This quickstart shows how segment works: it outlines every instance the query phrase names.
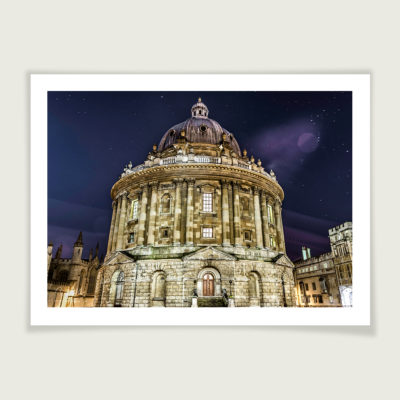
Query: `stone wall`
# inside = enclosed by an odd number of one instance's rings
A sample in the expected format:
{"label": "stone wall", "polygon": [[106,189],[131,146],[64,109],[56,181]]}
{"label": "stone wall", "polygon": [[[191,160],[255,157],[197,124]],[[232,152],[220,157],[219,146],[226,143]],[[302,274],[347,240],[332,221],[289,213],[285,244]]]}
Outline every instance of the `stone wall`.
{"label": "stone wall", "polygon": [[[102,293],[97,289],[94,303],[106,307],[113,307],[115,299],[113,296],[116,283],[113,279],[120,271],[124,272],[125,280],[123,286],[122,307],[132,307],[134,302],[136,307],[164,306],[169,307],[190,307],[195,288],[199,297],[203,297],[202,288],[202,278],[206,272],[213,275],[215,280],[214,293],[215,297],[221,297],[223,289],[233,298],[236,307],[245,307],[256,305],[263,307],[272,306],[278,307],[295,305],[294,281],[291,266],[278,266],[272,262],[256,261],[187,260],[185,261],[169,259],[163,260],[142,260],[135,262],[111,263],[100,270],[98,278],[98,288],[103,275],[104,281]],[[156,274],[162,274],[165,278],[165,296],[160,300],[154,293],[154,281]],[[250,293],[250,274],[256,275],[258,280],[256,292]],[[283,285],[285,289],[285,299],[284,294]]]}

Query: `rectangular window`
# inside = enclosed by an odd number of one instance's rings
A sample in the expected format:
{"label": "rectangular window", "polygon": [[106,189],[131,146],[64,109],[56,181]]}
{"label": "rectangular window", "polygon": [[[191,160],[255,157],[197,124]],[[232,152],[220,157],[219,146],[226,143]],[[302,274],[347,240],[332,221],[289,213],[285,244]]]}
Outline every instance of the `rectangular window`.
{"label": "rectangular window", "polygon": [[270,246],[271,248],[275,248],[276,246],[276,241],[274,236],[270,236]]}
{"label": "rectangular window", "polygon": [[312,289],[315,290],[316,290],[316,286],[315,282],[312,282]]}
{"label": "rectangular window", "polygon": [[138,200],[134,200],[132,203],[131,208],[131,219],[137,219],[138,217]]}
{"label": "rectangular window", "polygon": [[251,232],[249,231],[244,231],[244,239],[247,241],[251,241]]}
{"label": "rectangular window", "polygon": [[133,243],[135,238],[135,233],[133,232],[134,233],[130,233],[128,238],[128,242],[131,243]]}
{"label": "rectangular window", "polygon": [[202,237],[205,238],[212,238],[213,236],[213,228],[203,228],[202,231]]}
{"label": "rectangular window", "polygon": [[161,239],[164,239],[169,238],[169,228],[161,228],[160,233]]}
{"label": "rectangular window", "polygon": [[275,220],[272,206],[269,204],[268,203],[267,208],[268,222],[272,224],[275,224]]}
{"label": "rectangular window", "polygon": [[213,210],[213,205],[212,193],[203,193],[203,212],[212,212]]}
{"label": "rectangular window", "polygon": [[306,291],[310,290],[309,289],[308,283],[306,283],[305,286]]}
{"label": "rectangular window", "polygon": [[318,298],[320,304],[324,303],[323,302],[323,300],[322,295],[319,295]]}

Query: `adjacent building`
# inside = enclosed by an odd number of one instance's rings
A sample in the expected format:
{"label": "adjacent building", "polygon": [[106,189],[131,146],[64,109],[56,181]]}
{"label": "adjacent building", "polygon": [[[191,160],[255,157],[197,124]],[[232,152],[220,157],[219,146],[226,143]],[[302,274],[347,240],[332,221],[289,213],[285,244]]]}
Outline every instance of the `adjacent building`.
{"label": "adjacent building", "polygon": [[64,258],[62,255],[62,244],[58,247],[55,257],[52,257],[53,247],[52,242],[48,246],[47,260],[48,264],[47,268],[48,274],[48,307],[93,307],[93,302],[97,275],[97,271],[101,262],[98,255],[99,245],[97,244],[94,255],[91,248],[88,259],[83,259],[82,255],[84,247],[82,233],[81,231],[73,247],[72,258]]}
{"label": "adjacent building", "polygon": [[332,251],[315,257],[311,257],[310,249],[306,247],[302,247],[302,258],[294,262],[295,266],[294,273],[296,285],[296,299],[297,305],[305,307],[329,307],[352,306],[352,222],[346,222],[329,230],[329,237]]}

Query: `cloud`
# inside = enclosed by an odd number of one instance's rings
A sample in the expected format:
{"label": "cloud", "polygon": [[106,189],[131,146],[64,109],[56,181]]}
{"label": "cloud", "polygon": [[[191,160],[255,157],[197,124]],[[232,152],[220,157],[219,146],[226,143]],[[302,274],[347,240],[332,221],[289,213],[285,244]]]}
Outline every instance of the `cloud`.
{"label": "cloud", "polygon": [[[265,164],[268,170],[273,169],[281,180],[288,180],[301,166],[301,160],[304,159],[318,147],[318,139],[320,135],[318,126],[306,119],[300,119],[289,123],[266,129],[261,132],[250,139],[249,143],[251,149],[257,149],[258,153],[262,154],[266,157]],[[307,137],[308,141],[303,140]]]}

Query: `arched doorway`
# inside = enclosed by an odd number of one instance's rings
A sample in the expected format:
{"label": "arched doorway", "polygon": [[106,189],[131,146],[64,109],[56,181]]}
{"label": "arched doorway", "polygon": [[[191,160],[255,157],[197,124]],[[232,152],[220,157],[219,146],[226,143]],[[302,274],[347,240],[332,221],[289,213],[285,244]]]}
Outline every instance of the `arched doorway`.
{"label": "arched doorway", "polygon": [[215,281],[214,276],[210,273],[206,273],[203,277],[203,296],[214,296],[214,286],[215,288],[214,281]]}

